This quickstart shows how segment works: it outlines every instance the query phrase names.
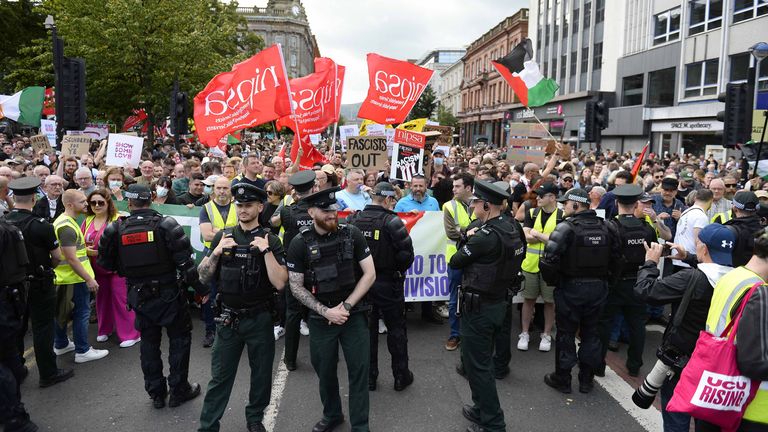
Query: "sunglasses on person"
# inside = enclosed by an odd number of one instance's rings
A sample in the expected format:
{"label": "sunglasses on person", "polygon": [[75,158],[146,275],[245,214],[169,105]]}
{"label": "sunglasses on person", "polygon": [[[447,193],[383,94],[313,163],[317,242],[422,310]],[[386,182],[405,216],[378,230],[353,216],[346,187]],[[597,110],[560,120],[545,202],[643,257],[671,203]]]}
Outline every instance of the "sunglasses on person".
{"label": "sunglasses on person", "polygon": [[562,181],[565,182],[573,182],[573,178],[563,178]]}
{"label": "sunglasses on person", "polygon": [[725,187],[728,188],[736,188],[737,186],[738,185],[734,183],[732,184],[725,184]]}
{"label": "sunglasses on person", "polygon": [[266,191],[267,195],[270,196],[278,196],[278,194],[272,191]]}
{"label": "sunglasses on person", "polygon": [[89,202],[92,207],[101,207],[106,205],[107,204],[106,201],[102,200],[94,200]]}

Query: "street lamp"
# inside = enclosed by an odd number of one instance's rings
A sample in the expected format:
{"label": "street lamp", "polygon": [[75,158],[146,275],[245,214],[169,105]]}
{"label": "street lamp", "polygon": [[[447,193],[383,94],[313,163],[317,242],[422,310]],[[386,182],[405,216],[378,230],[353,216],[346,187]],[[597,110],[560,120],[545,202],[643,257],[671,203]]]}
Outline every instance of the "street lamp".
{"label": "street lamp", "polygon": [[[758,97],[759,81],[759,77],[761,61],[768,57],[768,43],[764,42],[758,42],[748,49],[749,53],[755,58],[754,75],[754,80],[753,97],[754,105],[746,107],[748,115],[751,114],[757,103]],[[757,156],[755,162],[755,167],[753,172],[753,176],[757,175],[757,169],[759,164],[763,143],[765,139],[766,128],[768,125],[768,111],[764,111],[763,114],[765,118],[758,148]]]}

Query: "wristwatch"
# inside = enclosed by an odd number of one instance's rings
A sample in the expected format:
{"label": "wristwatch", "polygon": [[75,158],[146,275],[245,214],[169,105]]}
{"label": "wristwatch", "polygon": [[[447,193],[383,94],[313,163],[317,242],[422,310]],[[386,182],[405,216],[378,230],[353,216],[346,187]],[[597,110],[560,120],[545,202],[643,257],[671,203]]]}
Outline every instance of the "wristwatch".
{"label": "wristwatch", "polygon": [[353,306],[349,303],[345,301],[342,304],[345,310],[349,312],[352,308]]}
{"label": "wristwatch", "polygon": [[270,249],[272,248],[268,246],[268,247],[264,249],[261,253],[263,255],[267,253],[273,251]]}

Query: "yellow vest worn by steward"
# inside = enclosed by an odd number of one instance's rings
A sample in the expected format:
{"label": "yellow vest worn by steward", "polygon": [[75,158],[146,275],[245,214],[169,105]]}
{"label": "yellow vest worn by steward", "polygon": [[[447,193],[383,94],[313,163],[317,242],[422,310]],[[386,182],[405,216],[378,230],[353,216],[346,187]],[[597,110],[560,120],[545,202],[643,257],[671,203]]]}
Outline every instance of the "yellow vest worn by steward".
{"label": "yellow vest worn by steward", "polygon": [[[716,336],[725,337],[722,333],[731,320],[730,315],[735,303],[756,283],[764,283],[763,279],[745,267],[738,267],[724,275],[715,286],[706,323],[706,330]],[[743,418],[756,423],[768,424],[768,381],[762,382],[754,400],[748,405]]]}
{"label": "yellow vest worn by steward", "polygon": [[[457,202],[456,199],[452,199],[452,200],[443,204],[443,211],[447,210],[454,220],[457,226],[461,228],[465,228],[475,219],[474,214],[470,215],[464,205]],[[453,255],[457,252],[457,245],[455,241],[448,239],[446,250],[446,262],[448,262]]]}
{"label": "yellow vest worn by steward", "polygon": [[[548,219],[545,225],[542,227],[542,216],[543,210],[539,208],[531,208],[529,211],[530,216],[534,221],[533,229],[544,234],[551,234],[554,230],[557,224],[557,220],[562,218],[562,210],[556,209]],[[539,273],[539,261],[545,246],[544,241],[539,243],[529,244],[527,246],[526,256],[522,264],[522,270],[529,273]]]}
{"label": "yellow vest worn by steward", "polygon": [[729,210],[726,212],[718,213],[714,215],[711,219],[711,223],[715,223],[724,224],[733,218],[733,210]]}
{"label": "yellow vest worn by steward", "polygon": [[[223,218],[213,200],[211,200],[203,206],[211,222],[213,228],[220,230],[227,228],[236,226],[237,224],[236,208],[234,203],[230,203],[226,222]],[[211,242],[209,241],[203,241],[205,248],[210,248]]]}
{"label": "yellow vest worn by steward", "polygon": [[[94,278],[94,273],[91,264],[87,255],[86,247],[83,234],[74,219],[62,213],[54,222],[54,227],[56,236],[60,244],[59,233],[59,229],[66,226],[71,228],[77,234],[76,249],[76,257],[90,276]],[[69,285],[86,282],[83,278],[79,276],[65,260],[61,260],[63,261],[54,269],[55,275],[54,285]]]}

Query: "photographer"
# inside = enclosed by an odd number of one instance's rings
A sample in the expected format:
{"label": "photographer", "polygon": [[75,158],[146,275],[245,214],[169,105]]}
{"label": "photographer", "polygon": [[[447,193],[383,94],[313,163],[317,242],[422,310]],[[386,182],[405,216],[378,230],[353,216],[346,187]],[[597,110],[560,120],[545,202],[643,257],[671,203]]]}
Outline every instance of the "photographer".
{"label": "photographer", "polygon": [[666,328],[661,346],[657,350],[658,361],[642,385],[633,396],[633,400],[639,407],[648,408],[652,403],[657,391],[661,391],[662,414],[665,432],[689,431],[691,417],[685,414],[667,412],[666,407],[673,394],[680,373],[694,349],[700,331],[704,329],[714,287],[719,279],[731,270],[733,245],[735,238],[733,232],[719,224],[712,224],[705,227],[700,231],[696,240],[696,255],[686,253],[683,247],[672,245],[682,259],[692,265],[699,261],[698,267],[686,268],[672,275],[659,279],[659,270],[657,266],[665,247],[654,242],[646,252],[646,262],[640,269],[634,289],[637,298],[646,300],[648,304],[655,306],[670,304],[679,305],[674,318]]}

